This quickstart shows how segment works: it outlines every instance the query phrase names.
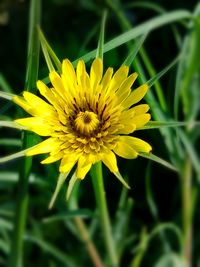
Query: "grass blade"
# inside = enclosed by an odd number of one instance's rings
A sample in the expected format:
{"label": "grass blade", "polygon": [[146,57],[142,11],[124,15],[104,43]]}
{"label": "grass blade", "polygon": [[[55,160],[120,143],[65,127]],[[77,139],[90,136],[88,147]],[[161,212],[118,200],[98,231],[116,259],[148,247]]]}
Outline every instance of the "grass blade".
{"label": "grass blade", "polygon": [[107,12],[106,9],[103,13],[103,15],[101,25],[101,29],[99,38],[97,50],[96,56],[98,59],[98,57],[102,59],[103,61],[104,45],[104,41],[105,29],[105,25],[107,16]]}
{"label": "grass blade", "polygon": [[159,157],[151,153],[150,154],[146,153],[139,153],[140,156],[151,160],[156,162],[164,166],[169,169],[174,170],[172,171],[178,172],[177,168],[173,166],[173,165]]}
{"label": "grass blade", "polygon": [[[18,187],[18,195],[16,212],[15,219],[15,225],[14,229],[12,242],[11,247],[11,251],[9,259],[8,267],[21,267],[23,264],[23,247],[24,249],[23,237],[25,229],[27,213],[28,205],[28,190],[29,176],[31,169],[32,162],[31,158],[25,158],[21,163],[19,180]],[[41,1],[32,0],[30,3],[29,29],[28,49],[27,66],[25,83],[25,87],[30,91],[34,92],[36,89],[36,81],[38,76],[39,54],[40,47],[38,35],[37,28],[40,22],[40,7]],[[29,133],[25,133],[23,140],[23,148],[31,147],[33,144],[33,134]]]}

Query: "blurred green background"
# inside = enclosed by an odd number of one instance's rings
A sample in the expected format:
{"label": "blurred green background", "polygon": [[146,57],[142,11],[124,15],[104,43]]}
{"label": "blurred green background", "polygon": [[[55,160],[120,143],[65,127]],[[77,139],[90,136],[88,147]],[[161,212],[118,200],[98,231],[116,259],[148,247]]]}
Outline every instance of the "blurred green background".
{"label": "blurred green background", "polygon": [[[162,231],[148,243],[146,239],[151,231],[157,226],[167,222],[182,228],[182,211],[181,182],[180,175],[158,164],[142,158],[134,160],[117,159],[122,174],[128,177],[132,190],[127,193],[130,203],[130,211],[126,210],[127,201],[124,208],[128,214],[127,221],[119,231],[124,234],[124,247],[120,267],[154,267],[182,267],[181,263],[174,260],[159,263],[159,259],[170,251],[179,254],[179,245],[175,230]],[[47,222],[43,218],[59,215],[67,210],[65,200],[65,187],[58,197],[53,210],[48,210],[48,203],[55,188],[58,169],[58,165],[43,166],[39,163],[44,156],[34,157],[29,190],[29,202],[25,242],[24,262],[26,267],[41,266],[48,266],[52,267],[61,266],[93,266],[82,243],[74,227],[72,218],[63,219]],[[43,0],[42,5],[42,16],[41,27],[47,39],[60,59],[68,58],[72,61],[76,59],[97,47],[102,12],[103,8],[108,8],[108,17],[106,25],[105,42],[110,40],[123,32],[119,19],[108,3],[116,1],[64,0]],[[29,1],[0,0],[0,67],[1,91],[5,90],[18,94],[24,90],[27,56],[28,25],[29,17]],[[17,194],[17,176],[20,159],[0,166],[0,266],[6,266],[12,237],[12,232]],[[190,30],[184,23],[176,23],[175,35],[170,25],[162,27],[150,33],[145,41],[144,46],[151,62],[157,73],[174,59],[182,48],[181,44]],[[176,0],[142,1],[128,1],[121,1],[120,9],[133,27],[161,13],[179,9],[184,9],[193,12],[198,1]],[[95,203],[89,174],[86,179],[80,183],[80,207],[92,233],[94,230],[93,239],[101,255],[105,253],[97,219],[90,224],[90,216],[95,214]],[[120,183],[104,168],[105,187],[111,218],[114,220],[122,188]],[[198,208],[199,204],[199,185],[195,177],[192,183],[196,189],[195,208],[193,224],[194,239],[192,252],[194,261],[191,266],[200,267],[199,249],[200,245],[200,212]],[[166,147],[165,141],[159,130],[139,131],[137,135],[152,144],[154,154],[170,161],[170,154]],[[1,144],[1,156],[6,155],[20,150],[21,143],[20,139],[21,133],[7,128],[0,128]],[[173,117],[173,103],[177,68],[173,68],[160,80],[168,109],[166,117]],[[128,46],[124,45],[105,54],[104,58],[106,67],[112,66],[116,69],[121,65],[128,52]],[[19,118],[22,113],[15,105],[0,99],[0,115],[2,119]],[[41,80],[48,75],[48,70],[42,54],[40,58],[39,77]],[[199,138],[193,144],[199,154]],[[135,256],[141,257],[137,263],[131,263]],[[184,120],[183,110],[180,110],[180,120]],[[5,146],[5,142],[13,142],[13,146]],[[145,69],[147,79],[151,77]],[[122,209],[120,216],[125,216]],[[177,46],[177,37],[180,42]],[[196,135],[200,132],[198,128]],[[130,71],[134,71],[133,66]],[[183,149],[183,159],[185,154]],[[174,130],[174,139],[176,135]]]}

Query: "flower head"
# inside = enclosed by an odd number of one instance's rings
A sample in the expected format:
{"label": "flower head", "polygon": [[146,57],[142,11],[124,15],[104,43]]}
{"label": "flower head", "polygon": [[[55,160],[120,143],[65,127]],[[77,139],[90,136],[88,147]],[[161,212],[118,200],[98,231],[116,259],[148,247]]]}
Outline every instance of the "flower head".
{"label": "flower head", "polygon": [[101,161],[114,173],[118,175],[119,173],[115,154],[124,158],[131,159],[136,158],[139,152],[150,152],[151,146],[143,140],[128,135],[143,126],[150,120],[149,107],[147,104],[134,105],[144,97],[148,89],[147,83],[132,91],[131,88],[137,77],[136,72],[128,76],[129,67],[125,66],[120,67],[113,75],[113,68],[108,68],[103,76],[103,67],[102,60],[98,58],[93,61],[89,74],[87,73],[83,59],[79,61],[75,70],[69,60],[65,59],[62,64],[62,72],[60,76],[56,71],[50,72],[49,77],[52,85],[49,89],[41,80],[36,83],[42,98],[25,91],[22,97],[16,96],[12,99],[16,103],[32,116],[27,118],[17,119],[16,122],[21,125],[41,136],[48,137],[43,141],[28,151],[25,155],[30,156],[49,152],[49,156],[41,163],[46,164],[61,160],[59,171],[62,173],[69,173],[77,162],[76,175],[77,178],[83,179],[94,163]]}

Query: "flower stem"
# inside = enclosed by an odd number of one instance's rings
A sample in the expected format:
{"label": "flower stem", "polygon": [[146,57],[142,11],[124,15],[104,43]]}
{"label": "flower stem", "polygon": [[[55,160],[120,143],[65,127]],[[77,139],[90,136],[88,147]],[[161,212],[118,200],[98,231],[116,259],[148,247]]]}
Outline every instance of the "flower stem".
{"label": "flower stem", "polygon": [[101,260],[94,244],[90,238],[88,231],[83,220],[79,217],[75,217],[74,220],[79,231],[81,236],[82,241],[85,243],[88,253],[95,267],[103,267],[103,264]]}
{"label": "flower stem", "polygon": [[[16,208],[15,221],[13,232],[13,236],[11,245],[11,249],[8,261],[8,267],[23,267],[23,253],[24,243],[23,241],[26,223],[28,207],[28,202],[29,194],[28,190],[29,184],[29,177],[31,169],[32,163],[32,158],[25,158],[21,163],[19,176],[18,189],[18,195]],[[37,78],[39,61],[39,52],[40,48],[38,34],[37,30],[37,26],[40,22],[40,12],[41,0],[31,0],[30,3],[29,28],[28,57],[27,68],[26,73],[25,86],[29,91],[34,92]],[[33,145],[34,145],[33,133],[23,133],[22,139],[23,141],[23,149],[25,149]],[[16,155],[21,155],[20,153]]]}
{"label": "flower stem", "polygon": [[118,265],[118,259],[116,251],[115,245],[112,234],[107,204],[105,196],[105,192],[104,187],[102,171],[102,166],[101,162],[98,162],[92,167],[91,172],[96,201],[98,207],[102,230],[106,248],[107,248],[108,257],[109,257],[110,266],[115,267],[119,266]]}

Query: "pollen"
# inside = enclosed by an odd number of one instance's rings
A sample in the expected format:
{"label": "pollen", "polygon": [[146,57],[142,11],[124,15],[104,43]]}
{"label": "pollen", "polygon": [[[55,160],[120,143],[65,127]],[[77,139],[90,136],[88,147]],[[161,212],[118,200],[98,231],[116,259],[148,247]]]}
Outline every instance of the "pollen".
{"label": "pollen", "polygon": [[86,112],[79,112],[75,120],[75,127],[77,131],[84,135],[90,135],[92,134],[97,130],[100,123],[100,122],[97,115],[93,112],[89,111],[84,111]]}

